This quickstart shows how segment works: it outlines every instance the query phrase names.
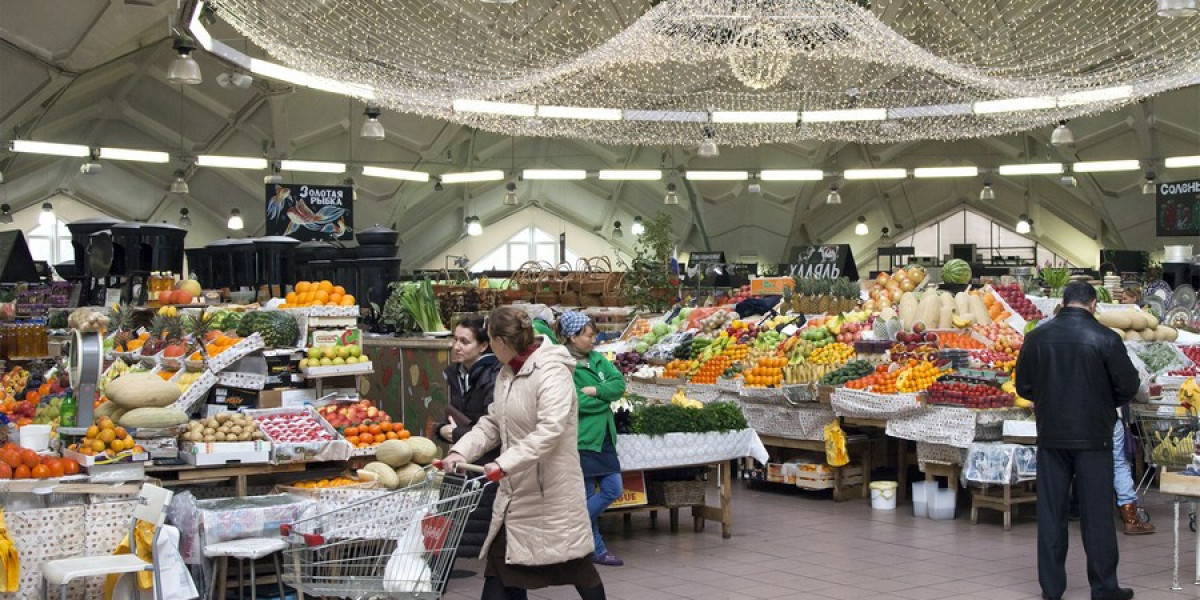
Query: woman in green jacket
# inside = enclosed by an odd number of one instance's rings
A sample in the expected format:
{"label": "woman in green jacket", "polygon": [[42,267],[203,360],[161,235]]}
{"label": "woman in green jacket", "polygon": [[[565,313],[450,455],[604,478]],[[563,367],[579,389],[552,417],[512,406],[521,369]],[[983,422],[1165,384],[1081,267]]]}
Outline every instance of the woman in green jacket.
{"label": "woman in green jacket", "polygon": [[610,404],[623,396],[625,389],[624,377],[614,365],[601,354],[593,350],[597,329],[589,317],[578,311],[570,311],[563,314],[557,322],[558,337],[577,362],[574,377],[579,407],[578,447],[587,495],[587,507],[592,524],[595,547],[594,561],[598,564],[610,566],[622,566],[624,561],[608,551],[599,532],[598,517],[608,506],[622,495],[623,488],[620,465],[616,450],[616,426]]}

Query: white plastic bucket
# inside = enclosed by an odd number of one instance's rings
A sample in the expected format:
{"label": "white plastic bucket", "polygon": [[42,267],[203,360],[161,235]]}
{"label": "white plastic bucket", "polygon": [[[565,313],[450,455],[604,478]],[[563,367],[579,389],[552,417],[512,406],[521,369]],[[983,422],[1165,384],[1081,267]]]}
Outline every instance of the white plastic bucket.
{"label": "white plastic bucket", "polygon": [[937,489],[934,494],[928,508],[930,518],[934,520],[953,520],[955,516],[956,502],[957,492],[953,489]]}
{"label": "white plastic bucket", "polygon": [[928,490],[931,485],[936,490],[937,482],[930,482],[921,481],[912,483],[912,489],[913,517],[928,517],[928,512],[929,495]]}
{"label": "white plastic bucket", "polygon": [[896,499],[898,484],[894,481],[876,481],[869,484],[872,507],[875,510],[894,510],[896,506],[897,499]]}
{"label": "white plastic bucket", "polygon": [[39,425],[31,424],[23,426],[19,430],[19,445],[23,448],[27,448],[39,452],[46,451],[49,445],[51,429],[51,425]]}

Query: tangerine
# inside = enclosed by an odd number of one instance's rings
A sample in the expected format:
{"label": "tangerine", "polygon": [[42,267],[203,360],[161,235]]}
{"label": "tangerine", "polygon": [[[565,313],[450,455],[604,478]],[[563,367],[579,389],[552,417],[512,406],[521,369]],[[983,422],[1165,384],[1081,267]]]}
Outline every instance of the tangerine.
{"label": "tangerine", "polygon": [[92,451],[97,453],[102,452],[106,449],[106,443],[98,439],[91,442],[91,447]]}
{"label": "tangerine", "polygon": [[65,459],[60,461],[64,468],[65,475],[72,475],[80,473],[80,465],[73,460]]}
{"label": "tangerine", "polygon": [[13,479],[29,479],[31,476],[31,472],[30,468],[22,464],[15,469],[13,473]]}
{"label": "tangerine", "polygon": [[11,449],[6,449],[0,452],[0,460],[9,467],[14,469],[18,467],[22,464],[21,455],[17,450]]}
{"label": "tangerine", "polygon": [[310,291],[312,284],[307,281],[301,281],[296,284],[294,288],[295,292],[300,293],[304,293]]}
{"label": "tangerine", "polygon": [[11,467],[4,463],[0,463],[0,480],[5,480],[13,478],[13,471]]}
{"label": "tangerine", "polygon": [[32,478],[39,479],[44,479],[50,477],[50,470],[46,465],[40,464],[31,469],[31,474]]}
{"label": "tangerine", "polygon": [[326,294],[330,293],[333,289],[333,285],[330,281],[326,280],[322,280],[317,286],[317,290],[326,292]]}
{"label": "tangerine", "polygon": [[31,469],[40,464],[40,460],[36,452],[30,449],[22,449],[21,456],[22,464]]}

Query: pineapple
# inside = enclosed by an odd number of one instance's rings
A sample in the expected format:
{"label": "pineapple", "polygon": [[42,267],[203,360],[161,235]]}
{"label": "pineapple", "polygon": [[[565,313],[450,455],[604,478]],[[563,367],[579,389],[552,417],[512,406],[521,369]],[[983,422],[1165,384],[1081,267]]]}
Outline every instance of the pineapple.
{"label": "pineapple", "polygon": [[151,320],[149,329],[150,333],[150,338],[146,343],[142,351],[143,355],[156,354],[164,349],[168,344],[180,341],[183,336],[183,326],[182,319],[178,316],[168,316],[157,313]]}
{"label": "pineapple", "polygon": [[202,309],[201,313],[194,317],[190,316],[185,318],[183,323],[186,334],[191,337],[191,342],[200,352],[203,359],[207,360],[206,339],[207,335],[212,331],[212,325],[213,321],[211,313],[207,312],[207,309]]}
{"label": "pineapple", "polygon": [[127,345],[135,336],[132,330],[133,314],[133,310],[129,305],[117,304],[113,304],[109,312],[110,328],[116,332],[114,336],[114,348],[120,352],[128,352]]}

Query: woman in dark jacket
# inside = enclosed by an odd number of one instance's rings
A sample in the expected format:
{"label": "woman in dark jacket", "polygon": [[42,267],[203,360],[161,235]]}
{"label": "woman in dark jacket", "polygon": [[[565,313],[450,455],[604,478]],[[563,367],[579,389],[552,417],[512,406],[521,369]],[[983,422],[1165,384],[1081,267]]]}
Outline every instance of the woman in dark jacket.
{"label": "woman in dark jacket", "polygon": [[[452,351],[452,363],[443,373],[449,387],[449,399],[445,422],[437,428],[439,436],[451,445],[463,438],[487,412],[493,399],[494,382],[502,366],[491,352],[484,316],[469,316],[460,320],[454,331],[454,343]],[[485,488],[478,508],[470,514],[458,550],[458,555],[470,557],[478,556],[489,531],[496,486],[491,484]],[[476,464],[481,465],[494,461],[500,452],[498,448],[479,459]]]}

